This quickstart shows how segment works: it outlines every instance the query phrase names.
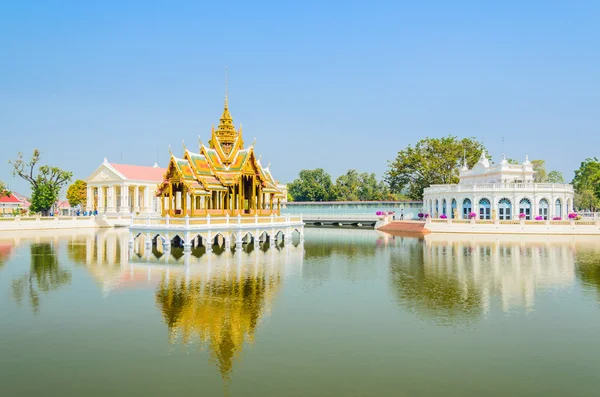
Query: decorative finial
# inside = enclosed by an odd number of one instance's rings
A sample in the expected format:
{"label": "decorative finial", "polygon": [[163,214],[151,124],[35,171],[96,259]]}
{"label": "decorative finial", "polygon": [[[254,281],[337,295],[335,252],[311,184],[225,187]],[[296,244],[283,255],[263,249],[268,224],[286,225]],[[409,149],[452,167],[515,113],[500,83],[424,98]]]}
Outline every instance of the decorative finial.
{"label": "decorative finial", "polygon": [[204,146],[203,145],[203,143],[199,135],[198,136],[198,142],[200,147]]}
{"label": "decorative finial", "polygon": [[225,109],[228,109],[228,69],[226,65],[225,68]]}
{"label": "decorative finial", "polygon": [[253,140],[253,142],[251,146],[254,146],[256,142],[256,137],[254,137]]}
{"label": "decorative finial", "polygon": [[107,158],[105,157],[103,161],[104,164],[107,164],[108,162]]}
{"label": "decorative finial", "polygon": [[185,144],[184,140],[182,140],[182,144],[184,152],[185,151],[187,151],[187,148]]}
{"label": "decorative finial", "polygon": [[173,155],[171,148],[171,147],[170,143],[168,146],[170,154]]}
{"label": "decorative finial", "polygon": [[525,163],[529,163],[528,155],[526,155]]}

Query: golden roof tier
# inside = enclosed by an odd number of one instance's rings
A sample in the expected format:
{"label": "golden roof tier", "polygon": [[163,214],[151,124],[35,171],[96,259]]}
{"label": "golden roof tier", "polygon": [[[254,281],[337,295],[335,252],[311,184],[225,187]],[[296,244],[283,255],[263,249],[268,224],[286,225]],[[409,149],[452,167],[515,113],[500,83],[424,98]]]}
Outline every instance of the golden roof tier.
{"label": "golden roof tier", "polygon": [[224,109],[217,131],[213,126],[208,148],[200,140],[198,153],[191,152],[184,146],[183,157],[177,157],[172,154],[163,181],[158,187],[157,196],[161,197],[162,215],[176,216],[237,215],[255,215],[264,216],[274,214],[279,215],[280,204],[285,194],[271,174],[270,167],[263,167],[254,150],[254,142],[249,148],[244,148],[241,125],[238,133],[228,109],[228,100],[226,95]]}

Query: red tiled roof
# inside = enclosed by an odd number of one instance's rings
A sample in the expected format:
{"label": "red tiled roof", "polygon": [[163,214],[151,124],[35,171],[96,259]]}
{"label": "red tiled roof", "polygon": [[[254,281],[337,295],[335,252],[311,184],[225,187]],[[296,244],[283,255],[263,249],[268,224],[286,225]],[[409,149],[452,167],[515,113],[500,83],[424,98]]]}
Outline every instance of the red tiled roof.
{"label": "red tiled roof", "polygon": [[71,208],[71,206],[68,201],[64,200],[58,200],[56,203],[57,207],[60,208]]}
{"label": "red tiled roof", "polygon": [[128,179],[135,180],[162,182],[166,169],[157,167],[132,165],[109,163],[112,167]]}
{"label": "red tiled roof", "polygon": [[21,201],[13,194],[9,195],[11,196],[6,196],[2,195],[0,198],[0,203],[21,203]]}

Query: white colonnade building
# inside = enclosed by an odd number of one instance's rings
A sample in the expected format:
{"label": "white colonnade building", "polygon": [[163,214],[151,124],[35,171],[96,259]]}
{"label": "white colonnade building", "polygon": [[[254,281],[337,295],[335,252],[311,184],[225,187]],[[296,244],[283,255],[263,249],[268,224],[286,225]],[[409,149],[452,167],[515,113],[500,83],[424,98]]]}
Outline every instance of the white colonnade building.
{"label": "white colonnade building", "polygon": [[443,214],[449,219],[469,219],[469,214],[474,213],[478,219],[518,220],[521,213],[527,221],[540,216],[545,220],[556,218],[567,219],[568,214],[573,208],[574,189],[572,185],[568,184],[546,183],[535,183],[533,165],[527,158],[523,164],[510,164],[504,156],[499,164],[490,164],[484,151],[477,163],[470,169],[464,164],[459,173],[459,184],[432,185],[424,190],[423,205],[423,211],[433,218],[438,218]]}
{"label": "white colonnade building", "polygon": [[143,166],[109,163],[105,157],[102,164],[86,179],[87,185],[87,200],[86,211],[92,211],[97,210],[99,214],[114,214],[127,215],[141,213],[139,214],[155,215],[160,213],[160,200],[156,196],[157,187],[163,180],[166,169],[160,167],[156,164],[152,166]]}

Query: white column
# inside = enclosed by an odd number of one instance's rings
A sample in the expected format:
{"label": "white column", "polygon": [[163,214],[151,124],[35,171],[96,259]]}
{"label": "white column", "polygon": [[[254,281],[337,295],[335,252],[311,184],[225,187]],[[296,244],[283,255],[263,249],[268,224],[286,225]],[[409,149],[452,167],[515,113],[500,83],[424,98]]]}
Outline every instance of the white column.
{"label": "white column", "polygon": [[88,185],[86,191],[87,189],[87,197],[85,210],[88,211],[94,210],[93,209],[93,187],[89,185]]}
{"label": "white column", "polygon": [[131,212],[130,209],[131,208],[129,204],[129,186],[125,184],[121,184],[120,187],[120,201],[119,212],[124,214],[128,214]]}
{"label": "white column", "polygon": [[116,202],[115,191],[115,187],[114,185],[110,185],[107,189],[107,207],[106,212],[111,213],[117,212],[116,211]]}
{"label": "white column", "polygon": [[134,190],[134,212],[140,212],[140,197],[139,186],[137,185],[135,185]]}
{"label": "white column", "polygon": [[105,186],[99,186],[98,189],[98,213],[100,214],[105,212],[106,211],[105,204]]}
{"label": "white column", "polygon": [[149,186],[144,186],[143,189],[141,207],[141,212],[152,212],[152,207],[151,209],[152,204],[152,200],[150,199],[149,192]]}

